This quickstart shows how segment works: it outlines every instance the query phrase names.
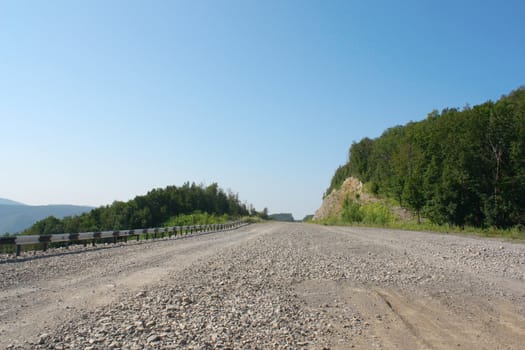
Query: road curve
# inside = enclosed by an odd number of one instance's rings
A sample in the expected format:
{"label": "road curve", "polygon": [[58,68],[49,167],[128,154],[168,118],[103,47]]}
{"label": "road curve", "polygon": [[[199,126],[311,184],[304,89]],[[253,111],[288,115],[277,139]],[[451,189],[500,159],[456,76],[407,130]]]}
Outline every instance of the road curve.
{"label": "road curve", "polygon": [[269,223],[249,226],[231,232],[217,233],[181,240],[167,240],[134,244],[77,254],[63,255],[0,265],[0,348],[109,349],[227,349],[283,348],[330,349],[522,349],[525,338],[525,245],[492,239],[403,231],[348,227],[332,227],[304,224]]}

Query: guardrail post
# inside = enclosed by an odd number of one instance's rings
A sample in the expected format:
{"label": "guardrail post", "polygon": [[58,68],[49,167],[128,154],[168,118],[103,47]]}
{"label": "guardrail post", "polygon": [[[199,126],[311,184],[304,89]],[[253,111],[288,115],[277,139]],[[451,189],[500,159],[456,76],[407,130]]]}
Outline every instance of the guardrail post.
{"label": "guardrail post", "polygon": [[21,245],[16,245],[16,257],[19,257],[21,253]]}

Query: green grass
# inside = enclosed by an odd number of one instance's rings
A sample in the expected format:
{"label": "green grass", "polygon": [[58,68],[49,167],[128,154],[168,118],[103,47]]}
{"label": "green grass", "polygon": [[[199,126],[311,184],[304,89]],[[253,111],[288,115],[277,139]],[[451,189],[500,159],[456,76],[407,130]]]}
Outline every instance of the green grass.
{"label": "green grass", "polygon": [[258,223],[262,223],[266,221],[267,220],[264,220],[258,216],[245,216],[241,218],[240,219],[240,220],[253,224]]}
{"label": "green grass", "polygon": [[487,237],[500,238],[525,241],[525,231],[518,228],[507,229],[489,228],[480,228],[467,226],[463,228],[456,226],[444,225],[440,225],[428,222],[419,224],[415,221],[406,222],[396,221],[383,224],[379,224],[359,222],[348,222],[341,219],[332,217],[321,221],[310,221],[310,223],[334,226],[347,226],[370,227],[387,228],[412,231],[421,231],[448,234],[455,234],[468,235],[482,237]]}
{"label": "green grass", "polygon": [[327,225],[373,227],[388,228],[404,230],[437,232],[446,234],[450,233],[483,237],[494,237],[515,240],[521,240],[525,241],[525,227],[521,226],[510,229],[500,229],[492,227],[488,228],[468,227],[463,227],[447,225],[439,225],[424,219],[420,225],[415,219],[408,221],[401,221],[394,216],[391,211],[389,205],[381,202],[361,204],[355,201],[347,199],[343,205],[343,211],[339,217],[331,217],[324,220],[310,222]]}
{"label": "green grass", "polygon": [[394,222],[395,218],[390,209],[389,206],[381,202],[369,203],[362,204],[347,197],[343,204],[343,209],[340,218],[335,218],[335,220],[331,220],[331,222],[355,223],[384,226],[388,225]]}
{"label": "green grass", "polygon": [[440,225],[430,222],[423,222],[420,224],[414,221],[408,222],[397,221],[388,227],[399,229],[417,231],[427,231],[443,233],[447,234],[447,233],[477,236],[482,237],[492,237],[509,239],[514,240],[525,240],[525,230],[521,229],[517,227],[509,229],[500,229],[492,227],[487,228],[483,228],[467,226],[463,227],[448,225]]}
{"label": "green grass", "polygon": [[199,212],[195,212],[192,214],[183,214],[175,216],[166,221],[163,226],[165,227],[174,226],[185,226],[196,225],[213,224],[217,224],[226,223],[233,220],[229,215],[225,214],[221,216],[216,216],[218,215]]}

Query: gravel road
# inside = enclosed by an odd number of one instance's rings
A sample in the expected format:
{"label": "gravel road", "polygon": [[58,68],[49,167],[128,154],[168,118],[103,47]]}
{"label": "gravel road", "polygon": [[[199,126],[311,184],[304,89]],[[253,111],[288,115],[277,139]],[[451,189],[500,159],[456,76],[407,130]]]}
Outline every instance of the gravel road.
{"label": "gravel road", "polygon": [[349,227],[331,227],[303,224],[268,223],[248,226],[229,232],[216,233],[180,240],[133,243],[105,249],[83,251],[76,254],[62,254],[0,265],[0,348],[18,349],[357,349],[523,349],[525,342],[525,245],[498,240],[425,233]]}

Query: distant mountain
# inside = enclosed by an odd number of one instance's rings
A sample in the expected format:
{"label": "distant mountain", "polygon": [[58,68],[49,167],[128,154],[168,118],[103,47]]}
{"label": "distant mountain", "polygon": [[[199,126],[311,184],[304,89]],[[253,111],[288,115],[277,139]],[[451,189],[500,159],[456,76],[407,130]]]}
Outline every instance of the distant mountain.
{"label": "distant mountain", "polygon": [[269,215],[270,220],[280,221],[293,222],[295,221],[293,215],[290,213],[278,213]]}
{"label": "distant mountain", "polygon": [[305,222],[307,222],[313,220],[314,216],[313,214],[309,214],[305,216],[302,221]]}
{"label": "distant mountain", "polygon": [[0,205],[25,205],[25,204],[8,199],[2,198],[0,198]]}
{"label": "distant mountain", "polygon": [[0,235],[6,233],[18,233],[30,227],[36,222],[50,216],[54,216],[58,218],[75,215],[90,211],[94,207],[69,205],[53,205],[33,206],[27,205],[6,199],[0,199]]}

